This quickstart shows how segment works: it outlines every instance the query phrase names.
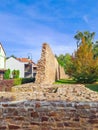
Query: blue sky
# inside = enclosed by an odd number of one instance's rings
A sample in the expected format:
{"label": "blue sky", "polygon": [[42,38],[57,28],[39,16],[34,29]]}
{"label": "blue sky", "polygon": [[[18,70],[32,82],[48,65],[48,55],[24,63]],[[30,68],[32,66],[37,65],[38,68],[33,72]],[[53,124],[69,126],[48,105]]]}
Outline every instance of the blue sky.
{"label": "blue sky", "polygon": [[98,0],[0,0],[0,41],[3,45],[7,56],[14,55],[17,57],[28,57],[28,55],[32,55],[32,59],[36,62],[40,58],[42,43],[46,42],[50,45],[54,53],[55,54],[60,55],[58,54],[64,53],[62,54],[68,53],[72,54],[76,48],[76,42],[74,38],[73,38],[77,31],[85,31],[96,32],[96,35],[95,40],[98,39]]}

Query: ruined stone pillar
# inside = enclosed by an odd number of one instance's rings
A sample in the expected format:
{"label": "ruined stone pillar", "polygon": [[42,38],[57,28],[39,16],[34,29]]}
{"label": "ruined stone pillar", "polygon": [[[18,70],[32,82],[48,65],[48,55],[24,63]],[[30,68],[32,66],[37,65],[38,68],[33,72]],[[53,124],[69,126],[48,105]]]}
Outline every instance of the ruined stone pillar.
{"label": "ruined stone pillar", "polygon": [[61,70],[57,60],[54,55],[51,49],[48,44],[44,43],[42,46],[42,48],[41,59],[39,60],[37,65],[38,65],[37,71],[36,80],[35,82],[37,83],[50,84],[54,83],[56,80],[60,79],[60,74],[61,76],[60,71]]}

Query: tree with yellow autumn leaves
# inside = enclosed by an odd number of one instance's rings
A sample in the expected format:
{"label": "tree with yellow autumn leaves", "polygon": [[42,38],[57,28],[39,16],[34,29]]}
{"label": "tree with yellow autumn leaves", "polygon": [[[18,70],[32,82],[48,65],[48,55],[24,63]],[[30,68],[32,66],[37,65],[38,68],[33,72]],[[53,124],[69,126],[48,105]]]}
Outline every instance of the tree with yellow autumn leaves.
{"label": "tree with yellow autumn leaves", "polygon": [[93,44],[88,44],[86,39],[84,38],[86,37],[82,37],[80,46],[77,49],[77,50],[74,55],[72,59],[73,66],[72,75],[75,79],[77,82],[82,83],[91,83],[96,81],[98,77],[98,58],[94,59],[93,48]]}

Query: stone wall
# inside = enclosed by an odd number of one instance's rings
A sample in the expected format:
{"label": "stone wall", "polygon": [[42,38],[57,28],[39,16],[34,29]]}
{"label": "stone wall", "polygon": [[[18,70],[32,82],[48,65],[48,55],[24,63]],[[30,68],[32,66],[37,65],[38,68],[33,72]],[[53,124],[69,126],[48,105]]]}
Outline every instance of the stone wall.
{"label": "stone wall", "polygon": [[60,72],[59,70],[60,74],[60,79],[65,79],[70,77],[66,74],[65,73],[64,68],[61,66],[59,66]]}
{"label": "stone wall", "polygon": [[36,83],[41,83],[48,84],[48,83],[50,84],[54,82],[59,79],[64,78],[65,78],[65,73],[63,68],[59,66],[58,62],[53,53],[51,49],[48,44],[44,43],[42,47],[41,59],[39,60],[37,66],[38,64],[36,79]]}
{"label": "stone wall", "polygon": [[45,101],[33,100],[29,100],[31,101],[14,102],[0,102],[0,130],[42,130],[98,130],[98,102],[75,102],[57,101]]}
{"label": "stone wall", "polygon": [[0,83],[0,91],[11,91],[11,89],[13,86],[13,81],[14,83],[13,79],[8,79],[10,80],[1,80]]}

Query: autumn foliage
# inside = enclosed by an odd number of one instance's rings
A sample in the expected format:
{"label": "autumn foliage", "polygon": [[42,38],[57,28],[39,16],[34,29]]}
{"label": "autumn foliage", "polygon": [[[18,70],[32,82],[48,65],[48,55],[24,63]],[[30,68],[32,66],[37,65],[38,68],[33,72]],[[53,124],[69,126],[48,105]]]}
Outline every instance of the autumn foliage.
{"label": "autumn foliage", "polygon": [[91,83],[97,80],[98,76],[98,61],[97,57],[95,60],[94,57],[92,49],[92,44],[87,44],[84,36],[83,38],[82,38],[82,42],[81,44],[75,53],[72,60],[73,64],[72,76],[76,79],[74,80],[77,80],[77,82],[84,83]]}

